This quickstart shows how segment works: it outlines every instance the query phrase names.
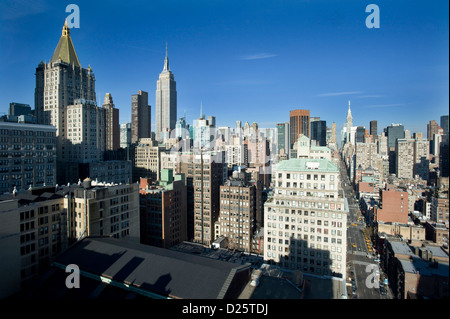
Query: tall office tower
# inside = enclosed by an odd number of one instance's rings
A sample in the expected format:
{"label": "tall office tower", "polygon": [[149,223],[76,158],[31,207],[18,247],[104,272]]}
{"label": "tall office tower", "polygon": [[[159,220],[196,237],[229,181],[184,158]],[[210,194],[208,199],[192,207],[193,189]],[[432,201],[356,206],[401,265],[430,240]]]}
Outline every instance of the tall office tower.
{"label": "tall office tower", "polygon": [[137,94],[132,95],[131,120],[131,143],[133,144],[137,142],[140,138],[151,138],[151,107],[148,103],[148,93],[144,91],[139,90]]}
{"label": "tall office tower", "polygon": [[[234,249],[247,252],[253,252],[252,247],[253,236],[256,229],[256,217],[257,205],[262,206],[261,198],[262,188],[257,186],[257,182],[248,182],[246,178],[238,175],[245,175],[245,172],[234,171],[232,178],[226,181],[224,186],[220,186],[220,215],[217,224],[217,237],[222,236],[228,238],[228,249]],[[258,185],[262,185],[261,180]]]}
{"label": "tall office tower", "polygon": [[396,145],[396,174],[398,178],[406,178],[411,179],[418,175],[422,179],[427,180],[429,175],[429,141],[424,139],[398,139]]}
{"label": "tall office tower", "polygon": [[103,107],[106,111],[105,118],[105,141],[106,139],[105,147],[106,151],[111,150],[117,150],[120,146],[120,136],[119,113],[119,109],[115,108],[112,97],[110,93],[106,93],[104,100]]}
{"label": "tall office tower", "polygon": [[429,176],[429,165],[430,163],[429,159],[430,151],[429,153],[430,145],[430,141],[424,139],[414,138],[414,176],[417,175],[424,180],[428,180]]}
{"label": "tall office tower", "polygon": [[376,120],[372,120],[371,122],[370,120],[370,136],[371,134],[376,141],[378,137],[377,122]]}
{"label": "tall office tower", "polygon": [[355,169],[369,169],[369,168],[373,169],[377,167],[377,150],[376,143],[359,143],[357,142],[355,146]]}
{"label": "tall office tower", "polygon": [[125,123],[120,125],[120,147],[122,148],[126,148],[130,146],[131,144],[131,123]]}
{"label": "tall office tower", "polygon": [[396,154],[396,174],[398,178],[404,178],[411,179],[415,176],[413,175],[414,165],[414,139],[405,139],[397,139],[395,152]]}
{"label": "tall office tower", "polygon": [[333,143],[337,148],[337,136],[336,123],[334,122],[332,123],[331,134],[331,143]]}
{"label": "tall office tower", "polygon": [[284,150],[285,155],[286,153],[289,159],[289,156],[291,147],[289,146],[291,145],[290,140],[290,125],[287,121],[286,123],[279,123],[276,125],[277,129],[277,154],[280,154],[280,150]]}
{"label": "tall office tower", "polygon": [[62,34],[52,57],[49,63],[45,64],[42,61],[36,69],[35,110],[36,121],[38,124],[51,125],[56,126],[56,134],[58,138],[57,149],[57,155],[59,159],[63,151],[64,144],[62,143],[67,136],[67,121],[66,110],[68,105],[73,105],[76,99],[83,99],[91,101],[96,101],[95,87],[95,76],[90,66],[86,69],[81,67],[70,36],[70,32],[66,22],[63,27]]}
{"label": "tall office tower", "polygon": [[388,151],[396,149],[395,148],[397,138],[398,139],[403,139],[405,136],[404,126],[401,124],[392,124],[386,128],[384,129],[386,137],[387,135],[388,141]]}
{"label": "tall office tower", "polygon": [[266,201],[264,205],[264,259],[276,263],[285,268],[294,269],[321,276],[328,275],[346,278],[346,236],[348,208],[342,192],[339,188],[339,169],[336,164],[326,159],[316,159],[298,158],[280,162],[274,170],[275,182],[274,196]]}
{"label": "tall office tower", "polygon": [[310,124],[310,139],[316,141],[316,146],[326,146],[326,121],[322,120],[319,119],[321,118],[317,118],[311,117]]}
{"label": "tall office tower", "polygon": [[[95,102],[81,99],[74,100],[74,104],[66,107],[66,117],[67,129],[66,138],[63,143],[63,149],[60,159],[65,162],[89,163],[103,160],[103,154],[105,150],[105,115],[106,109],[97,106]],[[79,177],[78,176],[68,176],[68,181],[75,182]]]}
{"label": "tall office tower", "polygon": [[383,156],[388,155],[388,140],[386,134],[385,136],[385,132],[382,132],[378,139],[378,154]]}
{"label": "tall office tower", "polygon": [[7,122],[0,122],[0,195],[6,192],[12,192],[16,187],[16,190],[25,189],[47,185],[56,185],[56,130],[53,126]]}
{"label": "tall office tower", "polygon": [[290,112],[290,140],[291,146],[290,144],[291,149],[296,142],[300,135],[301,134],[306,135],[304,136],[310,137],[310,110],[294,110]]}
{"label": "tall office tower", "polygon": [[356,129],[355,143],[364,143],[365,129],[363,126],[358,126]]}
{"label": "tall office tower", "polygon": [[436,134],[438,134],[439,126],[439,125],[435,120],[431,120],[427,125],[427,140],[430,141],[433,139],[433,135]]}
{"label": "tall office tower", "polygon": [[349,100],[348,109],[346,120],[346,142],[349,143],[354,143],[354,141],[351,141],[351,129],[353,125],[353,120],[351,112],[350,102]]}
{"label": "tall office tower", "polygon": [[186,175],[187,192],[188,238],[195,242],[207,245],[211,245],[216,238],[214,238],[214,226],[219,216],[220,202],[220,189],[227,177],[227,168],[225,162],[225,152],[221,151],[204,151],[197,153],[187,153],[181,154],[181,163],[180,172]]}
{"label": "tall office tower", "polygon": [[449,115],[444,115],[440,117],[440,126],[443,130],[445,135],[446,134],[449,134]]}
{"label": "tall office tower", "polygon": [[174,76],[169,67],[169,61],[167,51],[167,44],[166,47],[166,53],[163,71],[161,72],[157,81],[156,98],[156,129],[155,133],[157,141],[163,142],[163,139],[161,135],[162,132],[166,132],[175,129],[175,125],[177,120],[177,98],[176,83],[174,79]]}

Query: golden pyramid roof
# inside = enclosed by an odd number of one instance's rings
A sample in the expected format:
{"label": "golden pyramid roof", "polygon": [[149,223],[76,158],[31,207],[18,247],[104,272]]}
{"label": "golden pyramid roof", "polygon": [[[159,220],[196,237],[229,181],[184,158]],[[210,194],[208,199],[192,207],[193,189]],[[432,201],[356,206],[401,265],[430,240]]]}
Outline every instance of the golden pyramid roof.
{"label": "golden pyramid roof", "polygon": [[74,64],[76,66],[81,67],[73,44],[70,35],[70,31],[66,20],[63,28],[61,37],[56,48],[52,57],[51,62],[54,62],[60,59],[65,62],[70,64]]}

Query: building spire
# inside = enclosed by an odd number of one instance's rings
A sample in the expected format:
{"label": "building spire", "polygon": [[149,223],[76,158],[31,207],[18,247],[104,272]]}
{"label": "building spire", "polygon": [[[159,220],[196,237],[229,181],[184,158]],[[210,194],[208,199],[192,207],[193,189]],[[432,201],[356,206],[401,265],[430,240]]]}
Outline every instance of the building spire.
{"label": "building spire", "polygon": [[163,71],[170,71],[169,64],[168,53],[167,44],[167,40],[166,42],[166,52],[164,64],[164,68]]}
{"label": "building spire", "polygon": [[350,101],[349,99],[348,108],[347,119],[351,118],[349,119],[353,118],[352,117],[350,105]]}

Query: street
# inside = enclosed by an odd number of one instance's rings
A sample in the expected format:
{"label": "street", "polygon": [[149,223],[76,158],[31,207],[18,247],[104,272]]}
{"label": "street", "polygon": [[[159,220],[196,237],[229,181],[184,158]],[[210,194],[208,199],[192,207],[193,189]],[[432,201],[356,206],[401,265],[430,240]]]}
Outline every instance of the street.
{"label": "street", "polygon": [[349,298],[356,299],[390,299],[390,294],[387,285],[384,285],[384,275],[381,269],[375,260],[376,256],[369,238],[364,232],[365,226],[364,220],[361,215],[359,204],[355,197],[355,193],[349,181],[343,161],[340,164],[342,188],[347,199],[349,211],[347,223],[347,285]]}

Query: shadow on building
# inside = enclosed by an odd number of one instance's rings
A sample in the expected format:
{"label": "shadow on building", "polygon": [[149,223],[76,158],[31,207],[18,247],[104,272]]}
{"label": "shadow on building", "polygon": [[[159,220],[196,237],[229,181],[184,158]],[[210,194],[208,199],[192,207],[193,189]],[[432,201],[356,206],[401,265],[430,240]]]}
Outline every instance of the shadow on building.
{"label": "shadow on building", "polygon": [[[303,299],[339,299],[343,294],[346,295],[345,286],[342,285],[342,274],[334,272],[332,268],[333,262],[330,251],[326,250],[308,247],[308,240],[291,238],[282,240],[289,245],[283,253],[289,253],[282,257],[279,262],[269,261],[269,265],[275,265],[287,271],[285,272],[293,277],[287,279],[289,280],[293,279],[297,273],[301,271],[304,282],[302,283]],[[279,247],[279,243],[274,243]]]}

